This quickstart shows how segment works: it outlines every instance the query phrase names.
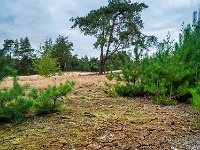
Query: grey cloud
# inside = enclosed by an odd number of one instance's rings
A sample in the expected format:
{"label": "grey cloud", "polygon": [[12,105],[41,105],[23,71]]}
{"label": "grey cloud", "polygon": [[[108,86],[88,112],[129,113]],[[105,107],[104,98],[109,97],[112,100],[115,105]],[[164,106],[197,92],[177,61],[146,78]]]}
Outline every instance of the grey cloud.
{"label": "grey cloud", "polygon": [[[71,17],[84,16],[92,10],[97,9],[102,6],[107,5],[107,0],[86,0],[84,1],[78,0],[29,0],[1,0],[0,11],[0,49],[3,45],[3,40],[8,39],[18,39],[21,37],[27,37],[31,40],[32,47],[37,49],[37,46],[47,37],[51,37],[54,41],[59,35],[68,36],[70,41],[74,43],[74,53],[76,53],[80,56],[86,56],[84,55],[99,57],[99,50],[93,50],[93,44],[96,40],[92,37],[85,37],[78,29],[70,30],[72,24],[69,20]],[[150,6],[142,12],[142,18],[145,24],[144,32],[149,35],[155,35],[161,40],[166,37],[167,32],[170,31],[173,38],[177,39],[180,31],[182,22],[188,23],[192,23],[192,12],[198,9],[199,4],[200,4],[199,0],[170,0],[166,1],[162,0],[138,0],[139,3],[143,2]],[[135,0],[131,1],[135,3]]]}

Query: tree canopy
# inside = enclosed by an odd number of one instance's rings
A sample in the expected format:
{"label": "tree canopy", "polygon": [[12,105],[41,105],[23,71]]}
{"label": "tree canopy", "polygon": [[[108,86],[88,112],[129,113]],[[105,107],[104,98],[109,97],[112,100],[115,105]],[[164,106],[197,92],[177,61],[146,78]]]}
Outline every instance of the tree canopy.
{"label": "tree canopy", "polygon": [[101,74],[103,73],[106,61],[116,52],[130,47],[134,45],[138,45],[141,47],[145,47],[149,46],[150,41],[155,41],[156,38],[153,36],[147,36],[140,31],[145,27],[142,21],[140,12],[149,7],[143,3],[133,3],[129,0],[109,0],[107,6],[100,7],[99,9],[90,11],[86,16],[82,17],[71,18],[70,21],[74,22],[72,29],[78,27],[83,34],[93,36],[97,39],[94,44],[94,48],[100,50],[100,62],[99,73]]}

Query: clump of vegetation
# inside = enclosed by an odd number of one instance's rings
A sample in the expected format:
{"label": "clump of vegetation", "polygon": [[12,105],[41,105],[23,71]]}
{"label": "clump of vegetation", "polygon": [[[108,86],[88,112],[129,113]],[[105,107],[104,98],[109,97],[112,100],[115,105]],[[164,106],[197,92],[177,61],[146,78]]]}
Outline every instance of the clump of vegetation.
{"label": "clump of vegetation", "polygon": [[38,98],[39,94],[39,90],[36,88],[32,88],[27,95],[27,97],[34,99]]}
{"label": "clump of vegetation", "polygon": [[163,105],[169,105],[176,104],[176,101],[171,99],[168,97],[164,95],[159,95],[161,96],[149,96],[149,98],[155,102],[157,102]]}
{"label": "clump of vegetation", "polygon": [[182,30],[183,32],[180,37],[180,43],[174,43],[170,38],[170,34],[167,35],[167,39],[162,42],[158,44],[158,51],[151,56],[146,55],[142,55],[143,50],[140,46],[136,46],[133,52],[135,57],[133,61],[126,64],[122,69],[122,74],[113,76],[114,75],[107,75],[107,78],[111,80],[113,79],[118,80],[116,84],[112,86],[116,93],[123,96],[136,96],[146,94],[155,101],[166,105],[170,105],[176,103],[176,101],[188,101],[193,95],[192,101],[191,101],[197,110],[200,108],[199,99],[196,82],[198,82],[200,78],[200,44],[198,39],[200,38],[200,26],[196,26],[192,27],[188,25],[187,27]]}
{"label": "clump of vegetation", "polygon": [[25,91],[28,87],[27,85],[23,86],[20,86],[17,80],[17,78],[15,75],[13,78],[13,87],[10,89],[1,89],[0,92],[0,120],[9,121],[16,123],[20,122],[23,118],[23,115],[29,112],[30,108],[33,106],[33,101],[29,99],[23,97]]}
{"label": "clump of vegetation", "polygon": [[67,81],[63,85],[61,82],[60,86],[48,86],[48,88],[44,90],[39,90],[33,87],[27,95],[25,93],[28,89],[28,85],[22,85],[24,86],[19,85],[16,75],[13,78],[13,87],[10,89],[4,88],[6,89],[0,89],[0,120],[3,121],[9,121],[15,123],[19,123],[24,117],[24,116],[30,112],[31,109],[34,113],[34,111],[38,114],[46,114],[51,113],[60,109],[62,103],[57,100],[62,96],[65,96],[70,92],[72,91],[73,87],[76,84],[73,82]]}
{"label": "clump of vegetation", "polygon": [[[74,23],[72,29],[77,27],[86,35],[94,36],[96,38],[96,42],[94,44],[95,49],[100,49],[100,55],[99,74],[103,74],[103,73],[108,66],[111,70],[113,66],[109,65],[109,61],[111,57],[115,57],[116,52],[124,49],[129,48],[137,43],[139,44],[143,41],[146,45],[150,41],[155,41],[156,38],[153,36],[148,36],[141,32],[144,27],[141,17],[141,13],[144,9],[149,7],[143,3],[133,3],[129,0],[122,0],[124,1],[116,0],[108,1],[108,6],[101,7],[96,10],[90,11],[86,16],[73,18],[69,19]],[[117,65],[120,61],[119,62],[112,65]]]}
{"label": "clump of vegetation", "polygon": [[34,68],[35,66],[34,71],[37,72],[39,75],[44,76],[52,76],[58,74],[56,73],[61,73],[61,70],[58,64],[57,58],[53,58],[48,55],[43,55],[42,58],[37,60],[33,62]]}
{"label": "clump of vegetation", "polygon": [[139,83],[140,73],[140,69],[137,67],[139,66],[137,62],[134,62],[134,63],[129,59],[127,59],[125,64],[126,65],[122,67],[122,72],[123,73],[119,74],[114,73],[106,74],[107,79],[111,80],[110,81],[114,79],[115,81],[116,79],[116,84],[113,84],[105,83],[105,85],[107,88],[103,90],[106,93],[113,93],[117,94],[121,96],[126,96],[130,97],[139,96],[144,94],[143,89],[140,82]]}
{"label": "clump of vegetation", "polygon": [[58,100],[59,97],[67,95],[70,91],[71,93],[73,86],[76,84],[73,82],[67,81],[67,82],[63,84],[61,82],[60,86],[48,86],[48,88],[46,90],[38,92],[35,90],[31,91],[31,94],[29,94],[29,96],[33,95],[32,93],[36,93],[37,97],[36,96],[34,107],[36,111],[37,114],[46,114],[54,112],[59,110],[61,105],[61,101],[60,103]]}
{"label": "clump of vegetation", "polygon": [[[190,90],[191,95],[192,93],[192,99],[191,97],[190,101],[196,112],[200,113],[200,83],[199,81],[196,88]],[[197,122],[200,127],[200,118]]]}

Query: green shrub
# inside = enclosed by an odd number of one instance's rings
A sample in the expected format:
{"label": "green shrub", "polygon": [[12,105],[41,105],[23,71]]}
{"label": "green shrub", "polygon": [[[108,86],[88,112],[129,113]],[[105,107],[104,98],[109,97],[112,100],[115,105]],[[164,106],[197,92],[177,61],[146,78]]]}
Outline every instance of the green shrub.
{"label": "green shrub", "polygon": [[0,93],[0,120],[10,121],[16,123],[20,122],[23,118],[23,115],[27,113],[32,106],[33,105],[33,101],[22,97],[24,94],[24,93],[28,86],[27,85],[23,86],[20,86],[17,80],[17,76],[13,77],[13,87],[10,89],[6,89],[6,88],[2,90],[1,88]]}
{"label": "green shrub", "polygon": [[124,85],[117,85],[115,86],[115,90],[118,95],[122,96],[126,97],[124,96],[132,97],[136,96],[140,96],[142,95],[142,91],[143,91],[141,87],[140,86],[130,85],[132,84],[128,84]]}
{"label": "green shrub", "polygon": [[61,70],[58,64],[57,58],[53,58],[47,55],[42,55],[44,56],[40,59],[33,62],[34,67],[34,71],[36,71],[39,75],[44,76],[52,76],[58,74],[56,73],[60,74],[61,72]]}
{"label": "green shrub", "polygon": [[161,96],[150,96],[149,98],[155,102],[157,102],[164,105],[171,105],[176,103],[176,101],[174,101],[170,98],[164,95],[159,95]]}
{"label": "green shrub", "polygon": [[25,91],[28,87],[27,85],[21,86],[19,84],[17,80],[17,77],[13,77],[13,87],[11,89],[3,88],[5,89],[0,89],[0,107],[4,107],[8,102],[13,102],[11,101],[15,100],[19,97],[23,95]]}
{"label": "green shrub", "polygon": [[0,89],[0,121],[10,121],[14,123],[19,123],[23,118],[30,110],[31,108],[35,108],[36,113],[41,114],[46,114],[59,110],[62,103],[58,101],[59,97],[64,96],[66,96],[70,91],[71,93],[73,86],[76,84],[73,82],[67,81],[63,84],[61,82],[59,86],[50,86],[45,90],[39,90],[35,88],[32,88],[29,93],[25,96],[25,92],[29,86],[25,85],[23,86],[19,85],[18,81],[16,76],[14,77],[13,78],[13,87],[10,89],[4,88],[6,89]]}
{"label": "green shrub", "polygon": [[190,92],[192,94],[192,98],[190,100],[191,103],[194,108],[197,112],[200,112],[200,90],[197,89],[199,88],[194,88],[196,89],[191,89]]}
{"label": "green shrub", "polygon": [[38,98],[39,94],[39,90],[35,88],[32,88],[28,94],[27,93],[27,97],[35,99]]}
{"label": "green shrub", "polygon": [[102,90],[104,93],[109,95],[110,96],[115,96],[117,94],[115,90],[115,86],[117,86],[115,84],[111,84],[107,82],[106,82],[103,84],[107,87],[102,89]]}
{"label": "green shrub", "polygon": [[24,115],[28,113],[30,109],[33,105],[33,101],[28,99],[22,98],[18,98],[18,99],[9,103],[4,107],[1,107],[0,110],[0,120],[10,121],[14,123],[18,123],[23,119]]}
{"label": "green shrub", "polygon": [[141,86],[140,79],[140,71],[141,69],[137,63],[135,63],[128,61],[124,67],[122,69],[122,74],[117,74],[109,73],[111,74],[106,74],[106,78],[111,81],[114,79],[117,81],[115,84],[108,84],[107,82],[105,83],[106,89],[102,90],[107,94],[112,95],[117,94],[121,96],[126,96],[130,97],[139,96],[143,95],[143,87]]}
{"label": "green shrub", "polygon": [[106,78],[111,81],[112,80],[113,80],[116,75],[117,74],[109,73],[105,75]]}
{"label": "green shrub", "polygon": [[61,82],[60,86],[48,86],[48,88],[46,90],[42,91],[40,91],[35,103],[34,106],[35,109],[37,114],[48,114],[59,110],[61,106],[61,102],[58,101],[58,98],[62,96],[66,96],[70,91],[71,93],[73,86],[76,84],[73,82],[68,81],[63,84]]}
{"label": "green shrub", "polygon": [[[196,87],[196,88],[190,90],[191,95],[192,93],[192,98],[190,100],[191,103],[196,112],[200,113],[200,83],[199,81]],[[198,121],[197,119],[197,125],[200,126],[200,117]]]}

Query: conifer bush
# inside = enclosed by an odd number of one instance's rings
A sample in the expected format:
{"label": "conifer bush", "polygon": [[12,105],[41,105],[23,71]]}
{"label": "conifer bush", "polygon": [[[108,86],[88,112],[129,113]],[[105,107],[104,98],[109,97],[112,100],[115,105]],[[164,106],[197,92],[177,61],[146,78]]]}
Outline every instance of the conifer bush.
{"label": "conifer bush", "polygon": [[24,114],[28,113],[30,109],[33,105],[33,101],[22,97],[24,94],[24,93],[28,86],[27,85],[21,86],[19,84],[15,75],[13,78],[13,87],[10,89],[0,89],[0,120],[9,121],[16,123],[20,122],[23,118]]}
{"label": "conifer bush", "polygon": [[[162,42],[158,44],[158,51],[151,56],[146,55],[142,56],[138,55],[138,46],[135,52],[134,50],[135,59],[131,62],[129,61],[122,69],[122,74],[114,76],[112,75],[107,75],[107,78],[111,80],[114,79],[118,82],[112,86],[108,84],[107,88],[113,90],[118,94],[122,96],[141,96],[145,93],[150,96],[150,98],[157,102],[167,105],[171,105],[179,101],[187,102],[193,95],[193,100],[192,102],[196,109],[199,109],[198,93],[196,90],[196,84],[194,84],[200,80],[200,25],[194,27],[188,26],[185,28],[183,28],[180,40],[180,43],[174,43],[170,38],[170,34],[167,35],[167,39]],[[109,93],[107,89],[106,92]]]}
{"label": "conifer bush", "polygon": [[61,82],[59,86],[48,86],[48,88],[44,90],[39,90],[35,88],[33,88],[27,93],[29,94],[25,94],[25,91],[28,90],[29,85],[22,85],[24,86],[19,85],[18,80],[16,76],[14,76],[13,79],[13,87],[10,89],[6,88],[2,89],[0,89],[0,121],[7,121],[15,123],[19,123],[24,117],[27,114],[32,110],[34,111],[38,114],[46,114],[54,112],[60,109],[61,106],[61,102],[57,100],[62,96],[66,96],[68,93],[72,91],[73,87],[76,84],[73,82],[67,81],[63,84]]}
{"label": "conifer bush", "polygon": [[56,75],[57,73],[60,74],[61,72],[61,70],[58,64],[58,62],[57,58],[52,58],[51,56],[47,55],[43,55],[42,58],[33,62],[34,67],[34,71],[38,73],[39,75],[44,76],[48,76],[46,77]]}
{"label": "conifer bush", "polygon": [[196,88],[190,90],[191,95],[192,93],[192,98],[190,99],[191,103],[195,109],[196,111],[200,113],[200,82],[198,83]]}
{"label": "conifer bush", "polygon": [[39,92],[38,96],[35,100],[34,108],[35,108],[37,114],[48,114],[59,110],[61,106],[61,102],[57,100],[62,96],[65,96],[70,92],[72,91],[73,87],[75,84],[74,82],[66,81],[64,84],[60,83],[60,86],[47,86],[49,87],[45,90]]}
{"label": "conifer bush", "polygon": [[27,93],[27,97],[34,99],[38,98],[39,94],[39,90],[35,88],[32,88],[28,94]]}
{"label": "conifer bush", "polygon": [[124,64],[126,64],[122,69],[122,74],[118,74],[112,73],[106,75],[106,78],[110,80],[111,81],[115,79],[116,80],[116,84],[110,84],[106,82],[105,85],[107,88],[103,90],[106,93],[111,95],[113,94],[117,94],[121,96],[126,96],[131,97],[143,95],[143,89],[140,82],[139,82],[141,73],[140,75],[141,70],[140,66],[136,63],[134,63],[129,60]]}
{"label": "conifer bush", "polygon": [[[198,82],[197,87],[193,89],[190,90],[191,95],[192,93],[192,99],[191,97],[190,101],[196,112],[200,113],[200,82]],[[197,122],[198,126],[200,126],[200,117],[199,120]]]}
{"label": "conifer bush", "polygon": [[138,96],[142,95],[142,88],[140,86],[136,86],[129,84],[125,84],[127,85],[117,85],[115,88],[116,91],[118,95],[126,97],[126,96],[131,97]]}
{"label": "conifer bush", "polygon": [[3,107],[0,108],[0,120],[10,121],[14,123],[19,123],[23,118],[25,114],[27,114],[33,105],[33,101],[25,98],[18,98],[14,101],[12,101]]}

